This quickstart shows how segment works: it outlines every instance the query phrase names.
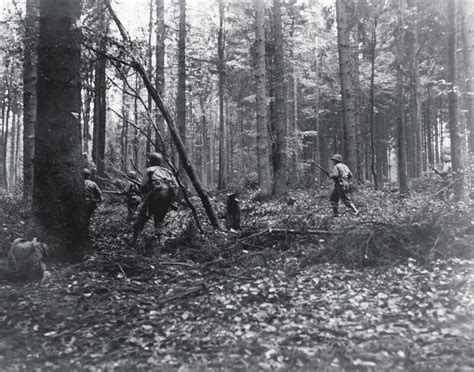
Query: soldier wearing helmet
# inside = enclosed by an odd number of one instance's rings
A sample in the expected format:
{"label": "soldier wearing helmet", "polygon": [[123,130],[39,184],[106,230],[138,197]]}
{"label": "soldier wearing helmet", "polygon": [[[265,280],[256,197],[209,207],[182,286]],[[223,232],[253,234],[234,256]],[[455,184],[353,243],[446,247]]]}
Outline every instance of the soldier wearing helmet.
{"label": "soldier wearing helmet", "polygon": [[351,209],[356,216],[360,213],[359,212],[351,200],[349,194],[349,181],[352,177],[352,173],[346,164],[342,163],[342,156],[339,154],[334,154],[331,159],[333,160],[334,164],[332,171],[329,176],[331,178],[335,181],[334,188],[332,193],[330,197],[330,200],[334,216],[339,216],[338,207],[340,201],[342,201],[347,207]]}
{"label": "soldier wearing helmet", "polygon": [[138,207],[141,202],[140,182],[135,171],[130,171],[127,175],[127,184],[124,192],[126,197],[127,209],[128,212],[126,220],[127,224],[131,222],[134,217]]}
{"label": "soldier wearing helmet", "polygon": [[129,244],[134,244],[149,218],[153,215],[155,231],[159,238],[161,234],[161,225],[167,213],[175,198],[178,187],[177,181],[172,172],[168,169],[162,166],[163,162],[163,157],[161,153],[153,152],[148,157],[148,161],[149,165],[145,172],[141,182],[141,191],[144,196],[144,201],[139,209],[138,215],[133,227],[133,235]]}
{"label": "soldier wearing helmet", "polygon": [[89,224],[91,218],[94,212],[102,201],[102,192],[99,187],[94,181],[90,180],[91,172],[88,168],[83,168],[83,174],[85,181],[85,187],[86,209],[86,213],[87,223]]}

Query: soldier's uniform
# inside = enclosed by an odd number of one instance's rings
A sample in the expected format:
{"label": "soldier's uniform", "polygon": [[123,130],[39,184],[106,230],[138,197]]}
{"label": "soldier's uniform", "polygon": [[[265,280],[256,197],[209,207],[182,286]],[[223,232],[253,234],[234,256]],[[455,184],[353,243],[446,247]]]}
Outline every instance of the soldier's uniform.
{"label": "soldier's uniform", "polygon": [[100,189],[97,184],[93,181],[89,179],[91,175],[90,171],[88,169],[84,169],[83,173],[85,180],[85,187],[86,209],[86,214],[87,222],[89,223],[92,216],[94,212],[98,206],[102,201],[102,193]]}
{"label": "soldier's uniform", "polygon": [[138,179],[136,173],[132,170],[128,175],[129,179],[125,189],[127,207],[128,215],[127,213],[126,223],[130,223],[133,219],[139,205],[141,201],[141,193]]}
{"label": "soldier's uniform", "polygon": [[446,153],[443,157],[443,165],[442,169],[439,173],[442,179],[441,186],[441,190],[443,190],[441,196],[444,201],[448,201],[450,198],[452,179],[452,167],[451,156],[447,154]]}
{"label": "soldier's uniform", "polygon": [[32,242],[21,238],[17,238],[13,242],[8,255],[8,269],[15,272],[19,279],[24,280],[28,280],[41,281],[46,270],[46,266],[44,260],[48,253],[48,248],[45,244],[38,242],[35,237]]}
{"label": "soldier's uniform", "polygon": [[142,231],[146,223],[152,215],[154,219],[154,226],[157,234],[161,235],[161,225],[171,205],[175,198],[178,187],[176,179],[170,170],[161,166],[162,160],[161,154],[156,153],[152,153],[149,157],[150,166],[146,170],[141,183],[141,191],[144,196],[144,201],[139,209],[137,218],[133,226],[133,235],[130,241],[131,245],[135,243],[139,233]]}
{"label": "soldier's uniform", "polygon": [[342,163],[342,157],[340,154],[336,154],[331,158],[334,162],[334,166],[331,173],[329,177],[333,179],[335,182],[333,191],[330,197],[330,201],[334,215],[335,216],[339,216],[338,207],[340,201],[342,201],[347,207],[351,209],[356,216],[360,213],[359,212],[351,200],[350,196],[348,195],[349,191],[349,181],[352,177],[352,173],[346,164]]}

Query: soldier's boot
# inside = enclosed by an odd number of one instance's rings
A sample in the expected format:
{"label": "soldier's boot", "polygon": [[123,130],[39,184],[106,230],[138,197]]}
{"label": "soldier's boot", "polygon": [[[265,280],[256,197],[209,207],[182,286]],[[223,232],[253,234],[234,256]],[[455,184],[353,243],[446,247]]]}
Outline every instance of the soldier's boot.
{"label": "soldier's boot", "polygon": [[338,211],[338,207],[332,207],[334,217],[338,217],[340,216]]}
{"label": "soldier's boot", "polygon": [[353,212],[355,216],[358,216],[360,212],[358,210],[353,203],[350,203],[350,208]]}

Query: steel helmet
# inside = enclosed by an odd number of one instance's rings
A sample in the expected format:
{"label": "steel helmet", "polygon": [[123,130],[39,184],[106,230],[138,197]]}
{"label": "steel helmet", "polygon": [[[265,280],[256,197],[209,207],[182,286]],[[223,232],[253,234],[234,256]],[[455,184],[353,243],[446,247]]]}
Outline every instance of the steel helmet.
{"label": "steel helmet", "polygon": [[331,159],[335,161],[342,162],[342,156],[339,154],[334,154]]}
{"label": "steel helmet", "polygon": [[163,161],[163,155],[157,152],[153,152],[155,153],[151,153],[148,158],[151,165],[161,165]]}
{"label": "steel helmet", "polygon": [[450,162],[451,160],[451,156],[447,154],[446,153],[443,157],[443,161],[446,162]]}
{"label": "steel helmet", "polygon": [[128,173],[128,177],[132,178],[136,178],[137,177],[137,173],[135,171],[131,171]]}
{"label": "steel helmet", "polygon": [[85,168],[83,170],[83,175],[86,179],[90,177],[91,173],[89,169]]}

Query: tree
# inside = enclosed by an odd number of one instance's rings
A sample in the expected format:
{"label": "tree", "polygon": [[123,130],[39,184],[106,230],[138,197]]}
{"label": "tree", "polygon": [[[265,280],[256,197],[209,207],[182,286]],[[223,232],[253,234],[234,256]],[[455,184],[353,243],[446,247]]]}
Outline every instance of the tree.
{"label": "tree", "polygon": [[259,185],[263,192],[267,194],[271,193],[271,184],[270,173],[268,165],[268,148],[267,125],[267,117],[266,113],[267,109],[265,62],[265,43],[264,20],[264,0],[254,0],[255,14],[255,49],[256,53],[255,68],[256,94],[257,148],[257,172]]}
{"label": "tree", "polygon": [[25,25],[24,48],[23,75],[23,172],[23,197],[25,201],[31,202],[33,185],[33,179],[34,137],[36,121],[36,106],[37,60],[36,52],[38,33],[38,25],[39,7],[38,0],[27,0],[26,5]]}
{"label": "tree", "polygon": [[[179,135],[185,147],[186,147],[186,73],[186,0],[179,0],[179,22],[178,45],[178,89],[176,101],[176,106],[177,116],[176,118],[179,131]],[[185,171],[181,160],[179,163],[179,173],[184,175]]]}
{"label": "tree", "polygon": [[40,0],[40,9],[38,49],[37,120],[35,139],[34,177],[32,211],[27,232],[29,238],[35,237],[48,244],[60,255],[66,258],[76,258],[83,250],[87,237],[87,230],[85,214],[84,185],[82,172],[80,119],[81,100],[80,81],[81,52],[80,47],[81,38],[80,21],[80,3],[74,0],[66,0],[59,2],[52,0]]}
{"label": "tree", "polygon": [[[165,90],[165,25],[164,4],[164,0],[156,0],[156,50],[155,57],[156,61],[155,82],[155,86],[159,95],[163,97]],[[156,110],[156,115],[155,120],[159,131],[163,134],[164,126],[164,120],[159,110]],[[156,151],[164,151],[165,149],[161,148],[161,142],[158,137],[158,131],[155,138]]]}
{"label": "tree", "polygon": [[356,122],[354,100],[354,93],[351,63],[351,53],[349,36],[351,31],[349,24],[348,15],[350,11],[350,4],[348,0],[336,0],[337,26],[337,31],[340,75],[342,99],[342,108],[344,135],[344,152],[345,160],[349,167],[354,172],[355,179],[357,179],[357,151]]}
{"label": "tree", "polygon": [[226,185],[225,168],[225,128],[224,105],[224,96],[225,74],[224,45],[224,7],[223,0],[218,0],[219,16],[218,45],[218,71],[219,81],[218,85],[219,105],[219,158],[218,181],[218,189],[220,190],[225,189]]}
{"label": "tree", "polygon": [[[93,118],[94,122],[93,137],[93,147],[92,156],[97,166],[97,173],[103,178],[105,170],[105,165],[106,127],[106,59],[103,55],[99,55],[95,64],[94,73],[95,77],[94,86],[94,114]],[[106,49],[106,35],[108,27],[106,19],[104,4],[104,0],[96,0],[96,8],[99,19],[99,23],[98,26],[101,36],[98,43],[98,49],[101,54],[105,53]]]}
{"label": "tree", "polygon": [[450,85],[448,93],[449,125],[451,148],[452,163],[456,178],[454,186],[454,193],[457,200],[463,200],[467,198],[466,178],[465,171],[466,156],[463,150],[466,148],[465,139],[465,134],[464,129],[459,120],[458,95],[459,88],[457,84],[456,53],[457,40],[456,35],[456,20],[457,0],[447,0],[447,52],[448,56],[447,63],[447,79]]}
{"label": "tree", "polygon": [[273,72],[275,101],[274,146],[274,150],[272,155],[273,159],[273,172],[274,176],[273,189],[273,195],[283,195],[287,193],[287,175],[286,142],[286,103],[285,101],[286,91],[284,61],[284,51],[282,27],[281,12],[281,0],[273,0],[273,6],[274,28],[274,65]]}
{"label": "tree", "polygon": [[404,38],[405,34],[404,29],[404,17],[403,0],[398,0],[397,13],[397,23],[395,32],[397,56],[396,63],[396,71],[397,77],[396,92],[397,122],[398,136],[397,141],[398,163],[398,173],[400,189],[401,194],[408,194],[407,162],[406,129],[404,102],[404,82],[403,67],[404,45]]}
{"label": "tree", "polygon": [[464,105],[467,110],[467,128],[469,131],[469,150],[471,154],[474,154],[474,0],[462,0],[462,6],[463,22],[462,26],[463,48],[463,61],[465,84],[465,92],[464,96],[465,105]]}

